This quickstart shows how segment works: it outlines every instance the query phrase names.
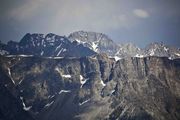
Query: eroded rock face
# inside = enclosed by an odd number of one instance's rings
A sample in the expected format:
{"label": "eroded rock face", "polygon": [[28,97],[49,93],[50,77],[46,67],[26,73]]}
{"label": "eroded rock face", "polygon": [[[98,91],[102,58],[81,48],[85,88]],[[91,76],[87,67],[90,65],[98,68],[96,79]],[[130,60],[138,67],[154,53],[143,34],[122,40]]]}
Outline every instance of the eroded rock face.
{"label": "eroded rock face", "polygon": [[116,67],[113,73],[115,78],[117,78],[117,87],[118,91],[114,100],[117,102],[117,98],[119,97],[119,101],[121,101],[118,107],[116,105],[116,110],[110,115],[112,119],[117,117],[120,119],[138,119],[137,115],[142,119],[179,119],[178,113],[179,111],[179,107],[175,105],[179,105],[179,92],[180,94],[179,87],[179,69],[180,67],[179,60],[171,61],[166,58],[149,57],[142,59],[133,58],[126,60],[122,60],[116,63]]}
{"label": "eroded rock face", "polygon": [[0,57],[1,69],[7,73],[0,76],[3,82],[7,78],[9,79],[8,83],[2,82],[3,85],[11,92],[13,92],[15,88],[18,92],[13,95],[17,97],[22,98],[25,105],[26,111],[27,111],[38,120],[53,120],[62,119],[66,120],[73,119],[91,120],[96,119],[117,120],[115,119],[124,120],[170,120],[168,119],[176,120],[180,119],[180,59],[170,60],[164,57],[129,58],[123,59],[116,62],[114,59],[109,59],[105,54],[95,55],[96,56],[77,58],[61,58],[57,59],[32,57]]}

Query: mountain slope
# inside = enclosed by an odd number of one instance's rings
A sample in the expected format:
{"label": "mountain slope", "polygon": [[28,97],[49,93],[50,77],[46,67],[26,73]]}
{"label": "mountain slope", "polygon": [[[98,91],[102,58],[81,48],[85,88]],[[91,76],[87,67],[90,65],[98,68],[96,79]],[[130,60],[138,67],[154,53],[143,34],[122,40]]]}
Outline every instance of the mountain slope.
{"label": "mountain slope", "polygon": [[26,34],[20,42],[11,41],[6,44],[0,43],[1,54],[0,57],[0,89],[2,93],[0,96],[0,119],[7,120],[16,119],[20,120],[22,119],[53,120],[62,119],[65,120],[94,120],[98,119],[113,120],[180,120],[180,59],[175,59],[180,57],[180,50],[176,48],[170,47],[163,44],[153,43],[148,46],[143,50],[132,44],[124,44],[118,45],[115,43],[105,35],[100,33],[79,31],[71,34],[68,38],[63,36],[59,36],[51,33],[46,35],[40,34]]}
{"label": "mountain slope", "polygon": [[14,84],[19,92],[19,96],[23,98],[26,107],[33,106],[27,111],[29,112],[40,120],[54,120],[62,118],[65,120],[72,119],[92,120],[93,119],[106,119],[113,120],[117,119],[132,120],[132,119],[139,120],[158,120],[162,119],[167,120],[171,119],[176,120],[180,119],[180,88],[180,59],[170,60],[168,58],[162,57],[128,58],[117,61],[108,58],[105,54],[97,55],[96,56],[79,58],[69,58],[53,59],[30,57],[1,57],[1,66],[6,70],[10,69],[11,74],[6,75],[14,80]]}

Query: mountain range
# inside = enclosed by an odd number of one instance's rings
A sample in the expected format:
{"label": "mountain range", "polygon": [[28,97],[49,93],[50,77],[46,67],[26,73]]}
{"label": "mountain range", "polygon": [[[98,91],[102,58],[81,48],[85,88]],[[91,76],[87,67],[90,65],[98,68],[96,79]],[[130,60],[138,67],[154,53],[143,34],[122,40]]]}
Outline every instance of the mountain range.
{"label": "mountain range", "polygon": [[78,32],[71,33],[68,37],[64,36],[59,36],[52,33],[46,34],[48,35],[34,33],[34,34],[27,33],[19,42],[10,41],[6,44],[0,43],[0,54],[3,55],[30,55],[34,56],[53,57],[77,57],[90,56],[97,53],[106,53],[109,57],[117,59],[117,60],[120,59],[128,57],[141,57],[152,56],[167,57],[170,59],[180,58],[180,49],[165,45],[166,44],[160,43],[152,43],[148,45],[143,49],[136,46],[131,43],[123,44],[117,44],[106,35],[101,33],[91,32],[82,31],[78,31]]}
{"label": "mountain range", "polygon": [[70,34],[68,37],[60,36],[50,33],[46,35],[40,34],[27,34],[18,42],[11,41],[6,44],[0,43],[0,88],[1,92],[0,97],[0,120],[180,120],[180,49],[168,46],[161,43],[153,43],[142,49],[132,44],[117,44],[106,35],[101,33],[79,31]]}

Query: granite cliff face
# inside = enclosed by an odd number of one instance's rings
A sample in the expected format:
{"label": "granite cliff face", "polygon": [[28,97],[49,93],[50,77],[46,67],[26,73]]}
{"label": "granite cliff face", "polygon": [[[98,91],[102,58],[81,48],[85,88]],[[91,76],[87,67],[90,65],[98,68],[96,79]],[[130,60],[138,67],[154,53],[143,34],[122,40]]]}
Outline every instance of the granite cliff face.
{"label": "granite cliff face", "polygon": [[[116,61],[107,57],[105,54],[100,54],[89,57],[73,58],[72,57],[66,58],[24,57],[0,57],[0,63],[1,72],[0,77],[2,86],[10,92],[12,97],[19,101],[18,105],[23,112],[20,112],[23,116],[26,111],[33,119],[42,120],[55,120],[60,119],[67,120],[71,119],[78,120],[92,120],[96,119],[117,120],[115,119],[124,120],[176,120],[180,119],[180,59],[169,60],[167,57],[146,57],[142,58],[130,57]],[[1,116],[5,116],[5,112],[0,109]],[[8,113],[13,115],[13,112]],[[8,100],[10,98],[3,98]]]}

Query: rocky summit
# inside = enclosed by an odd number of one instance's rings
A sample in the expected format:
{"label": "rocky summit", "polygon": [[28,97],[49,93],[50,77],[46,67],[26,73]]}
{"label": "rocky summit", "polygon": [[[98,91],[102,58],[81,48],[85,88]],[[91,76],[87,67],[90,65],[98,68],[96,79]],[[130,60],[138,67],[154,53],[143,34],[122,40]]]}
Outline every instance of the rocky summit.
{"label": "rocky summit", "polygon": [[1,43],[1,47],[0,64],[0,120],[180,120],[180,66],[179,49],[167,46],[160,43],[153,43],[144,49],[141,49],[132,44],[127,44],[117,45],[109,38],[106,35],[98,33],[81,31],[73,33],[68,37],[51,34],[46,35],[40,34],[26,34],[20,42],[14,42],[12,41],[6,44]]}

